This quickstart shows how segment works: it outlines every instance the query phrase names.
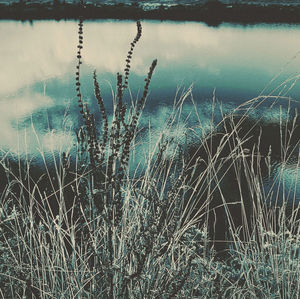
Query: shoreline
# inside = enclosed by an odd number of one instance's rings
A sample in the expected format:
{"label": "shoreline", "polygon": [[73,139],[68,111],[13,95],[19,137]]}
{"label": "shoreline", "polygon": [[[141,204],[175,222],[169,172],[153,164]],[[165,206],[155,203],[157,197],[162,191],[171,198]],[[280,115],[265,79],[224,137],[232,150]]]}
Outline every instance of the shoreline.
{"label": "shoreline", "polygon": [[86,19],[130,19],[134,20],[138,19],[188,21],[200,21],[212,26],[218,26],[224,22],[229,23],[248,24],[273,23],[300,24],[300,5],[281,5],[233,4],[227,5],[218,1],[214,1],[203,4],[199,4],[183,5],[179,4],[171,6],[165,5],[148,9],[145,9],[137,4],[124,4],[122,3],[113,5],[105,4],[99,5],[87,4],[83,6],[71,3],[60,3],[55,1],[52,3],[27,3],[21,2],[9,4],[0,4],[0,19],[5,20],[16,20],[27,21],[52,19],[57,20],[77,19],[80,17]]}

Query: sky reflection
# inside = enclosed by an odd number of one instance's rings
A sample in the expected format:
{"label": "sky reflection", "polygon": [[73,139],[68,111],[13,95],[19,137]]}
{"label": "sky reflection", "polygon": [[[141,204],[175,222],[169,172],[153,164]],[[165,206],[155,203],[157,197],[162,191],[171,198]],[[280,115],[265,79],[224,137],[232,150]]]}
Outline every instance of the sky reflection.
{"label": "sky reflection", "polygon": [[[300,27],[283,25],[275,26],[260,25],[243,27],[225,24],[217,28],[213,28],[201,23],[189,22],[167,22],[147,21],[142,23],[143,27],[142,38],[136,46],[132,62],[130,86],[134,99],[143,87],[143,80],[153,59],[158,58],[158,65],[151,84],[151,91],[146,107],[147,120],[155,120],[154,127],[160,128],[165,114],[160,112],[172,105],[177,86],[189,87],[194,84],[194,98],[204,118],[209,119],[210,102],[215,87],[218,100],[223,102],[226,109],[230,110],[238,104],[257,95],[267,86],[263,94],[268,94],[287,78],[298,74],[299,67]],[[74,72],[76,63],[77,23],[73,21],[60,22],[50,21],[35,22],[31,24],[27,22],[0,21],[0,37],[2,42],[0,52],[2,59],[0,73],[0,122],[1,126],[0,147],[20,152],[25,151],[33,152],[38,150],[43,142],[43,148],[59,149],[73,142],[73,138],[62,138],[64,131],[62,124],[67,107],[72,115],[68,117],[68,130],[75,130],[79,122],[74,86]],[[130,21],[86,21],[84,27],[83,70],[82,83],[84,96],[88,100],[93,98],[92,79],[92,70],[97,70],[103,95],[108,106],[111,102],[111,83],[114,87],[116,72],[123,72],[124,62],[129,45],[136,33],[135,23]],[[20,130],[26,130],[31,139],[29,143],[20,142]],[[296,99],[300,92],[299,84],[297,83],[288,94]],[[34,135],[31,131],[32,125],[32,119],[39,140],[34,142]],[[268,86],[269,82],[275,75],[279,76]],[[288,88],[294,81],[286,84]]]}

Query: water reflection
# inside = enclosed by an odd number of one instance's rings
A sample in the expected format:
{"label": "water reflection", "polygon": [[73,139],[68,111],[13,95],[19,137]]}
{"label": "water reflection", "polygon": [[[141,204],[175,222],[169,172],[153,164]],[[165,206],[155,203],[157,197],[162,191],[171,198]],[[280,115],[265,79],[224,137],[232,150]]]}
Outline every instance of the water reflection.
{"label": "water reflection", "polygon": [[[291,75],[291,80],[276,90],[276,94],[281,93],[297,98],[300,88],[297,82],[291,91],[289,87],[296,82],[298,69],[300,44],[299,35],[300,27],[283,25],[277,26],[260,25],[244,27],[225,24],[217,28],[211,28],[201,23],[187,22],[164,22],[144,21],[143,26],[143,35],[135,50],[131,68],[132,72],[129,84],[134,98],[141,92],[144,77],[153,59],[158,58],[158,65],[151,83],[151,91],[146,107],[144,122],[152,120],[154,128],[161,128],[166,116],[165,112],[172,105],[177,86],[187,86],[194,83],[193,94],[203,123],[210,118],[212,91],[216,88],[217,98],[222,101],[224,112],[232,110],[236,105],[257,95],[266,87],[263,94],[269,94],[281,83]],[[80,123],[74,86],[74,73],[76,62],[77,23],[73,21],[60,22],[50,21],[33,22],[33,24],[10,21],[0,21],[0,37],[2,42],[0,53],[2,57],[0,75],[0,109],[1,128],[0,147],[19,153],[26,151],[33,153],[37,151],[51,149],[58,150],[71,146],[74,140],[74,132]],[[112,86],[115,86],[115,73],[123,71],[125,58],[129,45],[136,32],[135,23],[130,21],[90,21],[84,23],[84,37],[82,91],[87,100],[93,101],[92,70],[97,69],[103,96],[108,107],[111,103]],[[271,79],[278,74],[280,75],[268,85]],[[66,128],[68,133],[67,138],[63,138]],[[191,109],[192,105],[187,105],[185,109]],[[191,123],[198,121],[190,118]]]}

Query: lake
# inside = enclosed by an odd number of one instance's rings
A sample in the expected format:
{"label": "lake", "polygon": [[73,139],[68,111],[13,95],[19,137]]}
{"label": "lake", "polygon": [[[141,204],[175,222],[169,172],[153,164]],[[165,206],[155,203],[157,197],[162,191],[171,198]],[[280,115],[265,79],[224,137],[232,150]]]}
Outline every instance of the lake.
{"label": "lake", "polygon": [[[300,90],[299,77],[300,55],[300,26],[292,25],[254,25],[244,26],[225,24],[218,27],[209,27],[203,23],[193,22],[176,22],[142,21],[143,32],[141,39],[135,48],[132,61],[129,85],[131,94],[127,94],[128,98],[137,99],[143,92],[144,79],[154,58],[159,61],[150,85],[150,92],[140,124],[146,127],[150,124],[153,137],[159,135],[171,111],[175,99],[192,86],[192,93],[187,98],[182,110],[182,121],[174,132],[166,132],[167,135],[183,141],[189,127],[197,128],[200,119],[203,127],[210,126],[213,98],[215,98],[216,107],[214,112],[216,121],[221,118],[221,113],[229,113],[242,103],[260,95],[269,96],[264,104],[253,112],[255,117],[262,117],[269,122],[278,122],[288,107],[288,97],[291,101],[292,109],[298,105]],[[76,132],[82,123],[78,109],[75,87],[75,72],[78,37],[77,21],[37,21],[31,22],[0,21],[1,48],[0,91],[0,147],[3,153],[25,157],[38,157],[41,151],[50,157],[53,151],[69,151],[76,142]],[[83,64],[81,74],[82,92],[84,99],[90,103],[92,110],[98,109],[93,94],[93,69],[97,71],[101,92],[108,110],[111,110],[112,94],[115,90],[117,72],[123,72],[129,45],[136,33],[135,21],[104,20],[106,21],[84,21]],[[298,184],[298,168],[291,167],[291,171],[285,174],[292,184]],[[272,100],[271,96],[284,96],[272,109],[268,108]],[[191,113],[196,110],[198,114]]]}

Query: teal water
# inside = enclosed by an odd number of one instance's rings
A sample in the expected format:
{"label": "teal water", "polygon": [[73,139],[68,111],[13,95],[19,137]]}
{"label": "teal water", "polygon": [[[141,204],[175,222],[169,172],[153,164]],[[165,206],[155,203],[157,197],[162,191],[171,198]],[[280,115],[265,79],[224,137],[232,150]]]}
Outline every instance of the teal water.
{"label": "teal water", "polygon": [[[162,124],[165,113],[173,103],[177,88],[186,89],[193,84],[193,96],[202,120],[209,119],[211,103],[214,90],[218,100],[223,103],[223,109],[228,112],[245,101],[259,95],[284,95],[298,101],[300,93],[299,77],[300,26],[272,25],[241,26],[225,24],[217,28],[213,28],[201,23],[191,22],[164,22],[142,21],[143,31],[142,37],[136,48],[133,57],[129,84],[134,100],[142,91],[144,78],[153,59],[158,58],[158,64],[151,85],[145,111],[148,120],[154,119],[153,126],[159,128]],[[74,137],[73,131],[78,127],[78,115],[74,85],[77,39],[77,23],[73,21],[59,22],[53,21],[29,22],[1,21],[0,26],[0,37],[2,42],[0,49],[1,60],[0,79],[0,118],[1,124],[0,147],[15,152],[33,152],[39,149],[48,150],[68,146]],[[92,72],[96,68],[102,93],[108,108],[111,103],[117,72],[122,72],[125,66],[125,58],[131,42],[136,33],[135,23],[131,21],[110,21],[88,21],[84,25],[83,73],[82,82],[83,94],[86,100],[93,102]],[[278,116],[278,110],[269,111],[268,118]],[[62,128],[62,117],[66,115],[63,125],[71,132],[66,137],[66,132]],[[191,102],[186,104],[186,111],[190,109]],[[36,134],[32,134],[33,123]],[[24,141],[24,132],[28,137]],[[35,140],[38,135],[39,142]]]}
{"label": "teal water", "polygon": [[[142,94],[145,77],[153,59],[158,59],[158,64],[151,82],[150,91],[140,126],[151,127],[151,137],[144,135],[148,147],[152,137],[154,146],[156,137],[160,134],[176,98],[183,92],[193,87],[182,110],[182,121],[178,123],[175,131],[165,131],[166,135],[183,143],[190,127],[199,128],[199,118],[203,127],[210,126],[213,98],[215,99],[215,119],[221,118],[220,114],[231,112],[242,103],[260,95],[268,96],[264,104],[254,111],[254,117],[262,117],[269,122],[278,122],[286,110],[290,99],[292,107],[297,106],[300,99],[299,71],[300,67],[300,26],[284,25],[262,25],[244,26],[225,24],[215,28],[196,22],[172,22],[144,21],[142,37],[134,50],[129,83],[130,90],[125,97],[135,100]],[[0,21],[0,52],[1,61],[0,76],[0,148],[2,152],[20,156],[38,156],[41,151],[51,158],[52,152],[70,151],[76,141],[76,132],[82,123],[78,112],[75,85],[76,50],[78,40],[77,31],[77,21],[50,21],[28,22]],[[136,33],[136,24],[131,21],[104,20],[84,22],[84,40],[82,74],[81,81],[84,100],[89,102],[92,110],[98,111],[94,98],[92,74],[94,69],[97,71],[101,92],[108,110],[110,111],[116,80],[116,72],[123,72],[129,45]],[[291,171],[284,174],[290,185],[298,184],[298,170],[291,167]],[[278,104],[269,109],[272,95],[283,97]],[[197,114],[190,112],[197,110]]]}

